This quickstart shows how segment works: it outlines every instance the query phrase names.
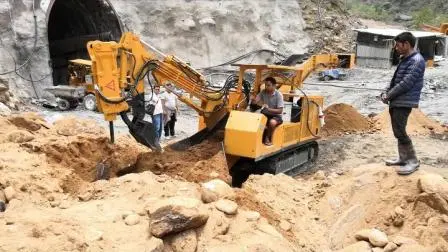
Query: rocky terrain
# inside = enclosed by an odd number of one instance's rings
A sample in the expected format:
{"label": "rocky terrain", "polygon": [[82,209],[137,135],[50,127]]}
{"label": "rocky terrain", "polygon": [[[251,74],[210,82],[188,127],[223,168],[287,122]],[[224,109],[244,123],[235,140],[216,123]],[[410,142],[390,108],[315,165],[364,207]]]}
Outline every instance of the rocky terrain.
{"label": "rocky terrain", "polygon": [[[393,169],[382,164],[382,159],[395,153],[395,142],[385,125],[387,119],[380,115],[372,120],[364,117],[348,105],[340,104],[329,107],[327,114],[326,138],[321,141],[321,156],[315,166],[304,175],[294,178],[283,175],[254,175],[239,189],[229,187],[229,173],[221,167],[223,157],[217,140],[212,139],[184,152],[170,151],[157,155],[137,144],[127,135],[121,135],[114,146],[109,143],[105,130],[93,121],[76,118],[63,118],[51,123],[32,113],[0,118],[0,168],[2,175],[0,179],[0,224],[0,251],[46,251],[53,249],[60,251],[226,251],[230,250],[309,251],[395,251],[446,251],[448,243],[444,235],[448,211],[447,203],[444,196],[448,183],[443,177],[448,175],[443,172],[448,163],[445,150],[447,129],[432,121],[418,111],[411,117],[412,133],[418,154],[424,163],[420,171],[408,177],[397,176]],[[346,116],[359,118],[358,123],[340,120]]]}

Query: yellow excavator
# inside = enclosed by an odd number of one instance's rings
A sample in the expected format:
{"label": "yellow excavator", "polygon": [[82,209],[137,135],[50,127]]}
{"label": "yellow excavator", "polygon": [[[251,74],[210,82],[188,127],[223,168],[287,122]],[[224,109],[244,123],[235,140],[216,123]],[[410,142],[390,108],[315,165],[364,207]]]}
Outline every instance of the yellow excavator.
{"label": "yellow excavator", "polygon": [[[144,120],[145,112],[145,83],[151,87],[155,85],[165,86],[168,82],[184,92],[177,97],[183,102],[199,113],[198,133],[173,145],[175,149],[184,148],[198,143],[210,136],[218,129],[224,129],[223,147],[230,172],[234,179],[233,184],[239,186],[250,173],[285,173],[291,175],[298,174],[305,164],[316,159],[318,151],[317,139],[322,125],[320,118],[322,114],[323,96],[307,96],[301,89],[305,79],[316,68],[342,67],[351,68],[354,64],[354,54],[336,54],[314,55],[298,66],[241,64],[237,75],[230,76],[222,86],[216,87],[207,82],[204,75],[174,56],[167,56],[143,41],[135,34],[129,32],[124,34],[119,42],[90,41],[87,46],[92,63],[92,70],[98,110],[104,114],[105,120],[109,121],[112,142],[114,137],[113,130],[113,122],[119,114],[137,141],[157,151],[160,147],[152,123]],[[262,114],[249,111],[251,96],[258,94],[261,90],[263,82],[268,76],[276,79],[278,89],[283,93],[285,101],[294,101],[290,114],[291,119],[277,127],[273,134],[271,147],[262,143],[267,117]],[[132,119],[127,115],[132,112]]]}

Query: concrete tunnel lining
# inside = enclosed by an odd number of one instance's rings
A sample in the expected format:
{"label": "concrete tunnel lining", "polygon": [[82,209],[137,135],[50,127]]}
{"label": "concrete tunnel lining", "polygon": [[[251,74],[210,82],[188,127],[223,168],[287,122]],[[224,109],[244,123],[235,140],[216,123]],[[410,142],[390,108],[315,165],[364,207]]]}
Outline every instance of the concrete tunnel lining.
{"label": "concrete tunnel lining", "polygon": [[53,85],[68,85],[68,73],[67,69],[69,60],[78,58],[89,59],[86,47],[86,43],[91,40],[114,41],[119,41],[123,30],[121,22],[113,7],[108,0],[52,0],[49,4],[47,14],[47,30],[50,61],[50,67],[52,71]]}

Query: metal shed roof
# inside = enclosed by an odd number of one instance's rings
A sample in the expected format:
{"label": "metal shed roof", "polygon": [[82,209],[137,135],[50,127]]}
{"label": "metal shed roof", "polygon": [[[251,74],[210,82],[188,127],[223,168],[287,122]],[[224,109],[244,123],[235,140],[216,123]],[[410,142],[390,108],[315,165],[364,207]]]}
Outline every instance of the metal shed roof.
{"label": "metal shed roof", "polygon": [[[358,32],[367,33],[385,36],[389,36],[394,37],[401,33],[406,31],[407,30],[393,29],[386,29],[372,28],[369,28],[365,29],[353,29]],[[415,37],[419,38],[426,37],[442,37],[445,36],[441,33],[436,32],[418,31],[408,31],[411,32]]]}

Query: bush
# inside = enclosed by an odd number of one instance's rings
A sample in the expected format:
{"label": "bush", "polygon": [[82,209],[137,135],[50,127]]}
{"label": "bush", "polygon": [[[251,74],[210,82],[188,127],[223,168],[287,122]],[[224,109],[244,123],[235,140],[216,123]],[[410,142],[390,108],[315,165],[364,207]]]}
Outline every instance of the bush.
{"label": "bush", "polygon": [[355,0],[351,1],[347,3],[347,8],[354,14],[360,17],[360,18],[371,19],[379,21],[390,21],[391,19],[391,15],[388,10],[387,6],[385,6],[382,4],[377,4],[371,5],[365,4]]}
{"label": "bush", "polygon": [[415,27],[419,27],[423,24],[433,25],[438,27],[441,23],[447,23],[448,21],[448,15],[446,14],[439,14],[435,12],[435,11],[428,7],[425,7],[413,13],[413,19],[414,25]]}

